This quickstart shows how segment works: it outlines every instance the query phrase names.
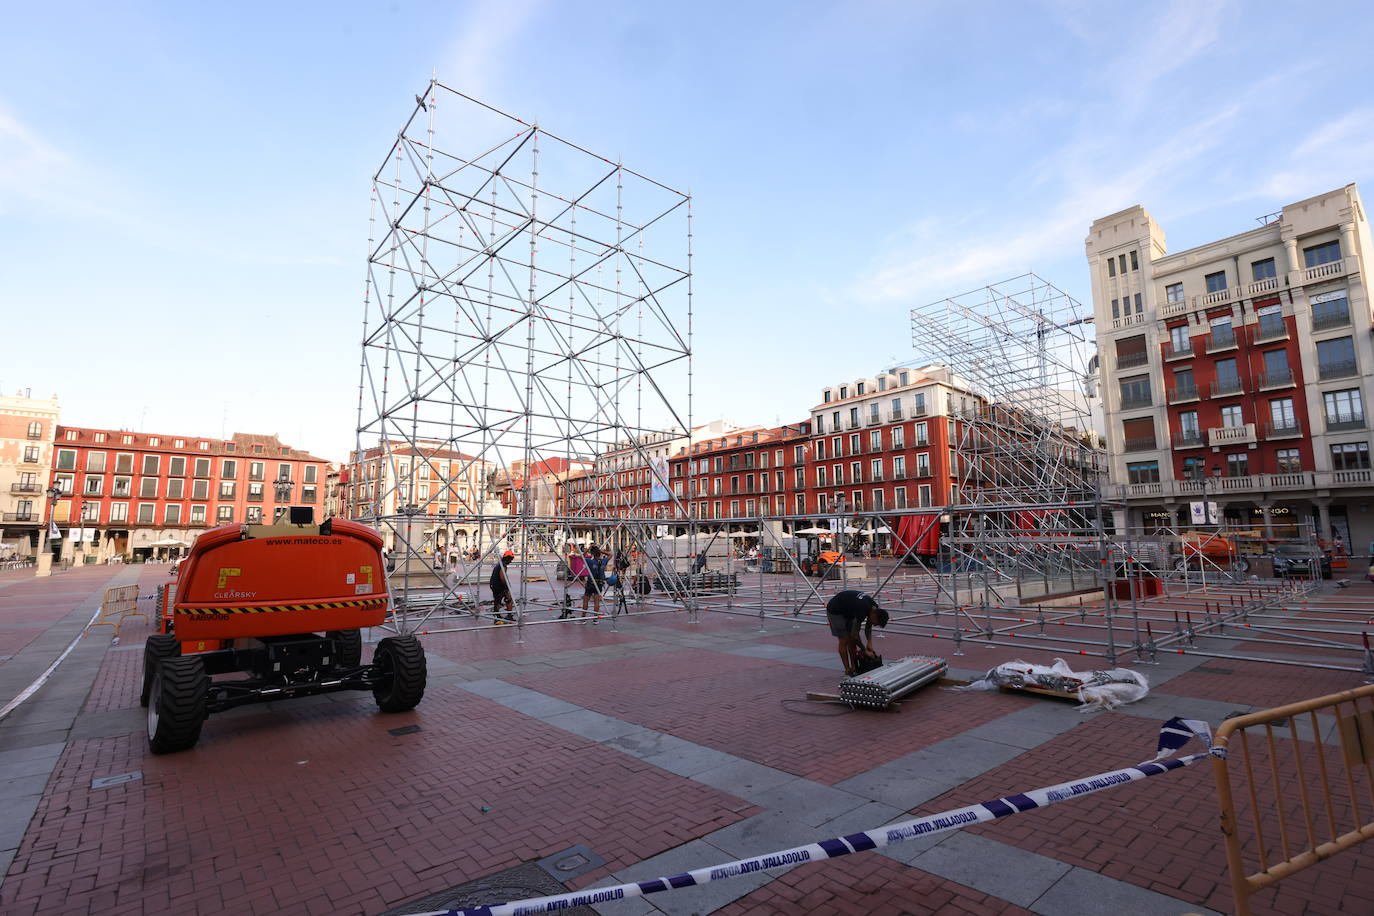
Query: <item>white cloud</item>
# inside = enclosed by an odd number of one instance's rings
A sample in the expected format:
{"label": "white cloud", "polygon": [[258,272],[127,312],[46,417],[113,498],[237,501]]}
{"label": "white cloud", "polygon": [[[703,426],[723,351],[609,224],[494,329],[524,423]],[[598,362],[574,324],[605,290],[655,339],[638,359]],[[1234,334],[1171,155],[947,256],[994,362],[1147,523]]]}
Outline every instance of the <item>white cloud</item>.
{"label": "white cloud", "polygon": [[543,8],[542,0],[480,0],[470,6],[470,11],[458,25],[459,34],[439,60],[437,76],[441,82],[467,95],[480,97],[486,93],[493,78],[506,66],[522,58],[512,53],[510,46]]}

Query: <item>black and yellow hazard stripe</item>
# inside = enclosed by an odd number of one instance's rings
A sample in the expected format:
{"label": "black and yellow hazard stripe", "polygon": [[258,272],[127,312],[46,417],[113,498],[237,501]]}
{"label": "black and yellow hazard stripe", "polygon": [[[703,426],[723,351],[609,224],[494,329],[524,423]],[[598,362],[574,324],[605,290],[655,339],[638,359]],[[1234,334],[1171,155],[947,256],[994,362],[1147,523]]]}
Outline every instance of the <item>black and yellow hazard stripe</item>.
{"label": "black and yellow hazard stripe", "polygon": [[375,598],[371,599],[308,604],[242,607],[182,606],[175,608],[175,613],[196,616],[269,613],[357,608],[368,608],[386,605],[386,598]]}

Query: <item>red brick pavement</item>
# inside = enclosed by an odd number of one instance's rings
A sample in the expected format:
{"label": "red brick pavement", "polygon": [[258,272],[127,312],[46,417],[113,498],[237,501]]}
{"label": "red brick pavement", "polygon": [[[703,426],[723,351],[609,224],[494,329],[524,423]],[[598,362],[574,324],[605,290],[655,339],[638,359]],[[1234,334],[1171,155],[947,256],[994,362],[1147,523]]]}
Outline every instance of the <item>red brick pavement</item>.
{"label": "red brick pavement", "polygon": [[817,862],[801,866],[716,912],[717,916],[749,916],[761,913],[805,913],[809,916],[868,916],[879,914],[967,914],[971,916],[1018,916],[1029,911],[959,884],[926,873],[874,853],[861,853],[833,862]]}
{"label": "red brick pavement", "polygon": [[[1231,911],[1229,880],[1219,828],[1215,788],[1209,760],[1097,795],[1092,800],[1065,803],[966,828],[986,837],[1223,912]],[[919,813],[931,813],[1132,764],[1153,755],[1158,725],[1128,716],[1102,715],[1087,721],[1050,743],[1030,751],[913,810]],[[1256,913],[1328,914],[1369,912],[1368,903],[1374,893],[1374,849],[1366,845],[1285,880],[1278,889],[1253,897]]]}
{"label": "red brick pavement", "polygon": [[[749,803],[650,766],[455,688],[437,688],[416,712],[385,717],[373,711],[370,697],[353,702],[292,705],[236,716],[210,718],[197,748],[177,755],[150,757],[143,734],[72,742],[65,751],[0,893],[0,910],[8,914],[94,912],[110,914],[163,911],[269,913],[292,912],[368,913],[584,842],[608,860],[603,875],[757,813]],[[145,779],[106,790],[91,790],[90,779],[141,768]],[[386,729],[418,723],[424,732],[395,738]]]}
{"label": "red brick pavement", "polygon": [[927,689],[914,695],[896,712],[855,711],[805,702],[806,691],[835,691],[837,676],[814,668],[700,650],[679,651],[515,677],[511,681],[606,714],[830,785],[1035,702],[1019,697],[974,692],[960,695],[956,704],[943,689]]}
{"label": "red brick pavement", "polygon": [[[1209,698],[1267,708],[1339,692],[1361,685],[1364,679],[1359,673],[1274,665],[1261,662],[1237,661],[1233,659],[1210,659],[1200,670],[1196,669],[1173,678],[1161,689],[1172,695]],[[1230,671],[1230,674],[1208,673],[1217,669]]]}
{"label": "red brick pavement", "polygon": [[[545,623],[525,626],[521,635],[514,626],[504,626],[488,629],[442,633],[419,631],[426,650],[457,662],[469,662],[506,659],[640,641],[644,637],[635,635],[633,630],[623,625],[618,633],[612,632],[609,620],[603,620],[596,624]],[[523,643],[517,642],[523,635]]]}

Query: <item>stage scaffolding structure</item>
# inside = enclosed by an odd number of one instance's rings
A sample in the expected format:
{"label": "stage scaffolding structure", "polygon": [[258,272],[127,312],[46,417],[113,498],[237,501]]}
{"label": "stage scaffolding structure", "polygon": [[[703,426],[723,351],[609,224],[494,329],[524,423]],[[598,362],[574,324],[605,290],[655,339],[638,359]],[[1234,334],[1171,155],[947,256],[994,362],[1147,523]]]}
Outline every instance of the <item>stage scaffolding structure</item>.
{"label": "stage scaffolding structure", "polygon": [[[690,437],[692,360],[692,197],[542,127],[478,101],[434,79],[416,100],[373,177],[363,320],[355,468],[369,507],[362,517],[381,530],[393,550],[393,605],[408,611],[463,608],[506,548],[517,552],[523,569],[517,597],[524,606],[526,579],[556,578],[558,553],[569,537],[567,512],[539,501],[539,484],[584,464],[595,465],[593,495],[605,503],[625,484],[601,456],[616,453],[624,465],[648,466],[650,445]],[[437,531],[475,530],[472,544],[481,555],[465,557],[458,568],[436,569]],[[645,524],[578,518],[579,525],[619,533],[621,544],[644,538]],[[493,487],[504,478],[515,507],[493,502]]]}

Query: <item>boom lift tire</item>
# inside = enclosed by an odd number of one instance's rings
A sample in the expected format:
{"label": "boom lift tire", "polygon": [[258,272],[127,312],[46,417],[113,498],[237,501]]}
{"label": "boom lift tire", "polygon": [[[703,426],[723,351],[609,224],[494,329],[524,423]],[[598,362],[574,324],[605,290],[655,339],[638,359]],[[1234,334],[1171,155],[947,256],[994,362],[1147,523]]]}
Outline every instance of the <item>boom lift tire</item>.
{"label": "boom lift tire", "polygon": [[198,741],[203,723],[207,715],[207,698],[211,682],[202,659],[195,654],[165,659],[158,666],[152,686],[148,717],[148,733],[150,748],[156,754],[170,753],[190,748]]}
{"label": "boom lift tire", "polygon": [[373,662],[380,679],[372,692],[381,712],[399,712],[411,710],[420,702],[424,694],[427,670],[424,652],[418,640],[411,635],[384,638],[379,642],[374,654]]}
{"label": "boom lift tire", "polygon": [[361,629],[354,629],[331,631],[325,634],[333,639],[336,656],[336,667],[343,668],[355,668],[361,665],[362,655],[362,638]]}
{"label": "boom lift tire", "polygon": [[168,634],[152,634],[145,641],[143,677],[140,700],[140,706],[148,707],[155,677],[160,663],[165,659],[181,656],[181,643],[175,636]]}

